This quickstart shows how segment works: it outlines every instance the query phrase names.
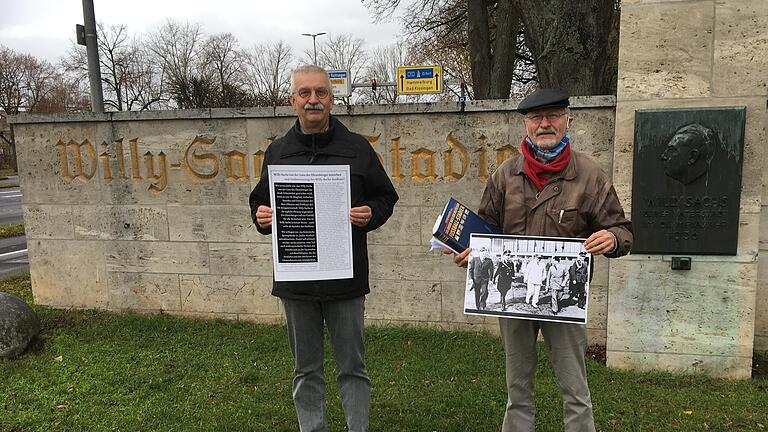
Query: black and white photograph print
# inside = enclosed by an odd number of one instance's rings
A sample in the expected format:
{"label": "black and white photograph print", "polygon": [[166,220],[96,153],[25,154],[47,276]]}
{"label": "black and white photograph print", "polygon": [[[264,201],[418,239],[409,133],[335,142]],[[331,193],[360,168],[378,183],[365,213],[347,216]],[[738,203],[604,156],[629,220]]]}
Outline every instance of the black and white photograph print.
{"label": "black and white photograph print", "polygon": [[589,290],[591,255],[586,252],[583,245],[584,239],[480,234],[472,234],[470,241],[471,252],[467,268],[464,310],[465,314],[582,324],[586,324]]}

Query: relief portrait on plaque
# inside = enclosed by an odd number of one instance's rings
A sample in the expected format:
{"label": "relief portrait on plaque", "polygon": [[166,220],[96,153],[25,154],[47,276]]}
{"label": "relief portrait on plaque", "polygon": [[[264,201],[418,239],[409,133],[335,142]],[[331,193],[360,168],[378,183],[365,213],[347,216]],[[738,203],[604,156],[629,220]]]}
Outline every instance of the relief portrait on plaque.
{"label": "relief portrait on plaque", "polygon": [[735,255],[738,241],[739,211],[746,107],[725,107],[720,108],[668,109],[638,110],[635,116],[635,135],[633,169],[632,214],[635,239],[632,253],[712,255]]}
{"label": "relief portrait on plaque", "polygon": [[677,130],[667,144],[661,156],[663,161],[666,175],[684,184],[689,184],[708,172],[716,147],[722,147],[722,142],[717,131],[702,125],[695,123],[684,126]]}

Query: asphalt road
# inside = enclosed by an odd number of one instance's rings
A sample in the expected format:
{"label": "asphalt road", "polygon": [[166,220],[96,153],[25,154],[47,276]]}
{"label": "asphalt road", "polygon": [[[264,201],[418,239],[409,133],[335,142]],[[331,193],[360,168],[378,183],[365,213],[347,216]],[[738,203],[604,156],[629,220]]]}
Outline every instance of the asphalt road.
{"label": "asphalt road", "polygon": [[0,225],[15,223],[23,223],[23,214],[21,206],[21,199],[22,195],[19,188],[6,188],[4,189],[0,189]]}
{"label": "asphalt road", "polygon": [[[4,239],[0,239],[0,279],[28,268],[28,260],[26,240],[26,236],[21,236]],[[23,222],[23,214],[21,204],[21,199],[22,195],[19,188],[7,188],[5,189],[0,189],[0,225]],[[8,180],[14,180],[12,177]],[[16,177],[15,181],[19,181]]]}

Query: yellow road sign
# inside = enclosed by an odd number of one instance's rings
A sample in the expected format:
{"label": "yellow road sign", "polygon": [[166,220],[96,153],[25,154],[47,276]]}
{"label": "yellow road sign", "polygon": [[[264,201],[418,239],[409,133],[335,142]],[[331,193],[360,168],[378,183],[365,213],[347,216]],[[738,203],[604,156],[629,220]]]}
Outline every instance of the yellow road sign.
{"label": "yellow road sign", "polygon": [[398,67],[397,72],[397,90],[398,94],[416,94],[439,93],[443,91],[441,66],[408,66]]}

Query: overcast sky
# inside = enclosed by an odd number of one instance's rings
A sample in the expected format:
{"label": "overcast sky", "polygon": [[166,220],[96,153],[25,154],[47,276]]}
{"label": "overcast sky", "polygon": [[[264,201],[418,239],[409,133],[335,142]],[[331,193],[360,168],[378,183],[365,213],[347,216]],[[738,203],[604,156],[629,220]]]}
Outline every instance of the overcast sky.
{"label": "overcast sky", "polygon": [[[399,37],[399,21],[376,24],[360,0],[184,0],[94,0],[96,21],[106,24],[126,24],[130,35],[143,34],[158,27],[167,19],[200,23],[205,34],[231,32],[238,40],[242,49],[256,43],[281,39],[289,43],[297,54],[312,49],[312,37],[301,36],[302,33],[348,33],[366,40],[366,48],[390,44]],[[0,0],[0,44],[19,52],[28,53],[55,63],[66,52],[74,38],[75,24],[83,24],[82,0]]]}

